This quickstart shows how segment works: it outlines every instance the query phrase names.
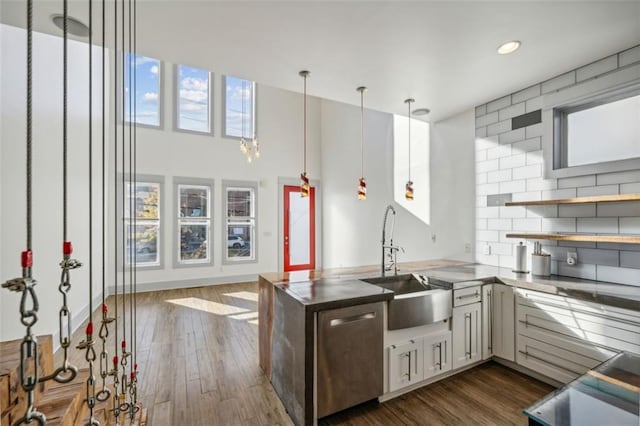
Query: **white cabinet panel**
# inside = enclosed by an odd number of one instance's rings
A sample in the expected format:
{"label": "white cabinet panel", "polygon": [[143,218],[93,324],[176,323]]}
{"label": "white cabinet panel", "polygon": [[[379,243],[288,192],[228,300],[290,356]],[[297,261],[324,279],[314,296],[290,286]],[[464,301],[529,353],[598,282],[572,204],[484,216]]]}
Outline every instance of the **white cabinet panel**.
{"label": "white cabinet panel", "polygon": [[394,391],[423,380],[423,342],[420,338],[419,340],[412,340],[407,343],[398,345],[393,345],[389,347],[389,391]]}
{"label": "white cabinet panel", "polygon": [[482,355],[481,344],[481,303],[475,303],[473,304],[453,308],[452,325],[453,353],[453,368],[455,369],[479,361]]}
{"label": "white cabinet panel", "polygon": [[493,302],[492,297],[494,284],[487,284],[482,286],[482,360],[490,359],[493,355],[494,334],[493,329],[494,325],[493,310]]}
{"label": "white cabinet panel", "polygon": [[444,333],[434,336],[429,336],[424,338],[424,379],[441,374],[452,369],[452,345],[451,332]]}
{"label": "white cabinet panel", "polygon": [[515,300],[513,287],[500,284],[494,284],[492,291],[491,305],[492,317],[492,339],[491,344],[493,355],[511,361],[515,361]]}

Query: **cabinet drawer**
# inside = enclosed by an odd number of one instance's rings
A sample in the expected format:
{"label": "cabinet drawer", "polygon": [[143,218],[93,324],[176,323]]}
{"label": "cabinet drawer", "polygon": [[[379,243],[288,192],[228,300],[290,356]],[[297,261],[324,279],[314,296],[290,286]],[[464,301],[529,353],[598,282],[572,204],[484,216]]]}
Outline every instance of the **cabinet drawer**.
{"label": "cabinet drawer", "polygon": [[478,302],[480,302],[482,298],[481,286],[474,286],[453,291],[453,305],[454,307],[466,305]]}
{"label": "cabinet drawer", "polygon": [[518,339],[516,355],[516,360],[518,364],[558,381],[566,384],[585,373],[591,368],[599,364],[597,360],[585,366],[576,360],[573,353],[567,353],[560,348],[519,334]]}

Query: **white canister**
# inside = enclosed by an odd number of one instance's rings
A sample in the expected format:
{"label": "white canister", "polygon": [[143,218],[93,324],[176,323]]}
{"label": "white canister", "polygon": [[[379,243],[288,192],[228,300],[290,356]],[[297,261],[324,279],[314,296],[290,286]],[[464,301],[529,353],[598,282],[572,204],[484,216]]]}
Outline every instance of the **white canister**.
{"label": "white canister", "polygon": [[532,274],[538,276],[550,276],[550,268],[551,262],[550,264],[551,256],[548,254],[545,253],[541,254],[532,254]]}
{"label": "white canister", "polygon": [[515,250],[514,257],[515,260],[514,265],[513,272],[524,273],[528,273],[527,266],[527,246],[522,242],[520,242],[519,245],[515,246]]}

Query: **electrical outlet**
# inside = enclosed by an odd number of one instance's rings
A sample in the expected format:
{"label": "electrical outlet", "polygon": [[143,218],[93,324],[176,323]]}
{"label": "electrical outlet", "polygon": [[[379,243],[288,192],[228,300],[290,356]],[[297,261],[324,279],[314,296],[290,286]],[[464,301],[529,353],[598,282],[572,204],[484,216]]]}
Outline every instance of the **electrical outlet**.
{"label": "electrical outlet", "polygon": [[471,243],[465,243],[464,248],[464,252],[466,253],[470,253],[471,251]]}
{"label": "electrical outlet", "polygon": [[483,255],[491,255],[491,246],[489,244],[485,244],[482,251]]}
{"label": "electrical outlet", "polygon": [[566,259],[567,264],[571,266],[575,266],[578,262],[578,256],[577,252],[567,252],[567,261]]}

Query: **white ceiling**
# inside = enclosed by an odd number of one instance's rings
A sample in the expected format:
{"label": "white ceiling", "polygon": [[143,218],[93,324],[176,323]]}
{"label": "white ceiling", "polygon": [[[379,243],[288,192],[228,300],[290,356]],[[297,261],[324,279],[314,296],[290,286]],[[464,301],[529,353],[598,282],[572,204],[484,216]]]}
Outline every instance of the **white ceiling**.
{"label": "white ceiling", "polygon": [[[640,43],[640,1],[579,1],[559,2],[504,1],[496,2],[474,1],[381,1],[292,1],[286,2],[258,1],[248,2],[138,0],[138,52],[167,61],[207,68],[219,74],[232,74],[272,86],[300,92],[303,84],[297,72],[303,68],[312,71],[307,85],[311,95],[358,105],[357,85],[369,86],[364,103],[370,109],[406,114],[405,97],[416,98],[415,108],[431,108],[430,122],[441,119]],[[61,1],[35,0],[36,30],[59,34],[48,17],[61,11]],[[1,21],[14,25],[24,25],[24,0],[1,0]],[[512,39],[522,40],[522,48],[512,55],[502,56],[496,54],[497,45]],[[70,14],[87,22],[86,2],[71,0]],[[101,2],[94,0],[95,25],[99,26]]]}

